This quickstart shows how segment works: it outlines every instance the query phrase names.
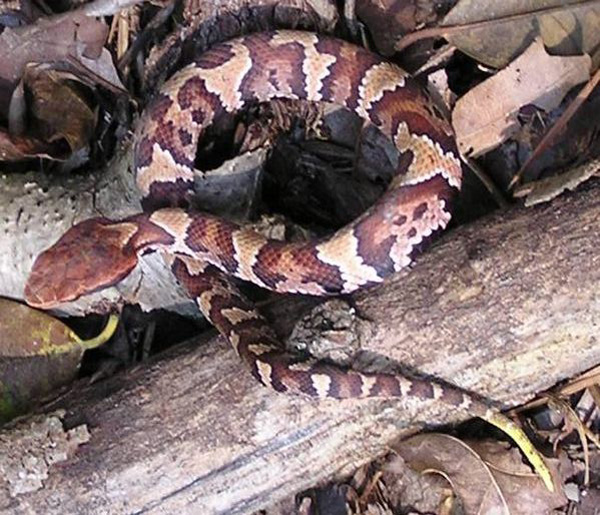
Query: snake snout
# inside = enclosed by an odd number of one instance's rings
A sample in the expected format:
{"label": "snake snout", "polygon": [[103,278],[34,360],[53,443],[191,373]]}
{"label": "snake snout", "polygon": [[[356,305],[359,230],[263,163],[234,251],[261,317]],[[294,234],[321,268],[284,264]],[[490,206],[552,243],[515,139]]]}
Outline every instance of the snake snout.
{"label": "snake snout", "polygon": [[133,233],[124,229],[125,224],[112,222],[101,217],[81,222],[70,229],[52,246],[38,256],[34,264],[25,288],[24,295],[26,302],[33,307],[48,309],[62,303],[74,300],[81,296],[115,284],[127,275],[137,265],[137,257],[130,242]]}

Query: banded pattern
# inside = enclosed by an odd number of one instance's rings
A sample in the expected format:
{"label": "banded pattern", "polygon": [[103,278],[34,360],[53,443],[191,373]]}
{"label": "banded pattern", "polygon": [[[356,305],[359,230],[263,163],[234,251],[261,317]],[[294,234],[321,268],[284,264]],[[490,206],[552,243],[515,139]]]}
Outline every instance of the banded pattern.
{"label": "banded pattern", "polygon": [[476,401],[470,396],[454,388],[428,380],[413,378],[409,379],[399,375],[378,373],[369,374],[339,367],[310,357],[284,351],[279,344],[276,336],[266,321],[223,273],[212,265],[182,255],[170,255],[171,267],[177,278],[195,300],[203,315],[213,323],[220,333],[226,336],[238,354],[248,365],[254,377],[263,384],[281,392],[301,392],[312,397],[353,398],[384,397],[409,397],[419,399],[437,399],[475,414],[481,410],[482,414],[488,412],[488,407]]}
{"label": "banded pattern", "polygon": [[[141,254],[150,250],[165,250],[174,273],[195,300],[203,314],[225,335],[259,381],[279,391],[292,391],[316,397],[410,397],[441,400],[480,416],[488,416],[488,406],[455,388],[432,381],[387,374],[364,374],[282,350],[269,325],[226,277],[235,276],[274,291],[322,295],[347,293],[380,281],[409,264],[418,249],[449,223],[452,198],[461,183],[461,168],[451,129],[429,98],[405,72],[364,49],[342,41],[305,32],[281,31],[247,36],[214,47],[168,81],[144,113],[136,138],[134,165],[146,212],[115,222],[102,218],[87,220],[73,227],[53,246],[37,258],[26,288],[26,299],[31,305],[47,308],[117,282],[132,270]],[[193,191],[194,160],[198,142],[206,128],[227,113],[238,111],[250,103],[267,102],[275,97],[332,102],[352,110],[379,129],[394,142],[400,154],[396,174],[384,196],[363,215],[325,240],[296,244],[273,241],[229,221],[183,209]]]}

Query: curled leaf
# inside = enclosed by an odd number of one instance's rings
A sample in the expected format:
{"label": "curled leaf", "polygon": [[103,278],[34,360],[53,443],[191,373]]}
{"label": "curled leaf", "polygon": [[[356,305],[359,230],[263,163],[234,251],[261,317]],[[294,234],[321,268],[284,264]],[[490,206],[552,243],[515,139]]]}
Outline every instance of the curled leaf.
{"label": "curled leaf", "polygon": [[419,434],[400,443],[396,448],[401,457],[413,468],[423,472],[440,474],[447,480],[461,500],[466,513],[486,513],[511,514],[547,513],[566,504],[567,500],[562,491],[550,492],[535,474],[524,464],[518,451],[498,442],[474,443],[467,443],[449,435],[433,433]]}

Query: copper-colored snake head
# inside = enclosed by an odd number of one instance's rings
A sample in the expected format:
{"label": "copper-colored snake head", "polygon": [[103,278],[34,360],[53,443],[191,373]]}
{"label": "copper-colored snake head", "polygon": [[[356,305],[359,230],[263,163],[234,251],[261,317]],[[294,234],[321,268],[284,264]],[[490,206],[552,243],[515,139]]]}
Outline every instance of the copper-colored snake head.
{"label": "copper-colored snake head", "polygon": [[131,241],[139,228],[135,223],[127,222],[116,223],[103,218],[85,220],[71,228],[52,246],[37,257],[25,287],[25,299],[30,306],[47,309],[114,284],[126,276],[137,265],[137,257]]}

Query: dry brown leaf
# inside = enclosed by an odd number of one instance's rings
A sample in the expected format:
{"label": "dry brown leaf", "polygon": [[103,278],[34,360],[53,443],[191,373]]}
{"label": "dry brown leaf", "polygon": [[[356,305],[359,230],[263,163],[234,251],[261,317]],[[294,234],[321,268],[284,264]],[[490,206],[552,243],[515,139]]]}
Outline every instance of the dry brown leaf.
{"label": "dry brown leaf", "polygon": [[458,48],[479,62],[495,68],[500,68],[505,66],[537,37],[541,36],[547,48],[551,49],[553,54],[570,55],[585,53],[592,55],[595,69],[600,59],[598,48],[600,41],[600,33],[597,29],[600,18],[600,7],[598,1],[564,0],[537,0],[533,1],[513,0],[460,0],[444,19],[441,26],[467,25],[489,21],[485,25],[451,33],[447,39]]}
{"label": "dry brown leaf", "polygon": [[538,19],[539,32],[547,48],[555,55],[573,55],[587,52],[592,58],[592,70],[597,69],[600,62],[600,32],[598,28],[600,24],[600,7],[597,1],[588,5],[574,6],[560,13],[541,15]]}
{"label": "dry brown leaf", "polygon": [[385,500],[399,512],[409,507],[419,513],[436,513],[440,511],[440,506],[444,505],[448,497],[455,497],[444,476],[434,474],[422,474],[413,468],[397,453],[390,453],[386,458],[382,468],[382,479],[377,485],[378,489],[375,493],[377,499],[381,498]]}
{"label": "dry brown leaf", "polygon": [[550,493],[538,478],[523,461],[519,450],[507,443],[488,440],[490,441],[475,441],[469,442],[470,447],[481,457],[490,468],[507,502],[512,515],[534,513],[552,513],[552,510],[559,508],[568,502],[563,490],[563,481],[559,469],[559,459],[546,459],[548,465],[552,471],[554,478],[554,484],[559,486],[556,492]]}
{"label": "dry brown leaf", "polygon": [[415,436],[400,443],[395,449],[400,455],[411,467],[421,472],[434,473],[444,477],[457,494],[461,497],[466,513],[488,513],[492,511],[499,514],[509,515],[508,505],[490,469],[477,453],[465,443],[449,435],[433,433],[428,433]]}
{"label": "dry brown leaf", "polygon": [[577,513],[580,515],[598,515],[598,506],[600,506],[600,489],[588,489],[584,490],[581,494],[581,503]]}
{"label": "dry brown leaf", "polygon": [[[71,73],[52,69],[47,65],[28,65],[22,78],[32,98],[29,108],[31,119],[30,124],[35,127],[40,139],[50,142],[65,140],[71,152],[75,152],[87,146],[96,125],[96,112],[89,104],[83,91]],[[68,105],[68,116],[65,116],[65,109]]]}
{"label": "dry brown leaf", "polygon": [[[92,96],[79,78],[70,72],[54,69],[54,64],[30,64],[25,69],[23,77],[13,92],[9,112],[9,131],[5,138],[0,138],[0,160],[14,161],[34,157],[44,157],[49,159],[64,160],[70,155],[87,147],[95,129],[97,113],[94,106],[89,105],[89,100]],[[67,106],[68,116],[64,115]]]}
{"label": "dry brown leaf", "polygon": [[367,27],[379,52],[385,55],[393,55],[396,42],[402,35],[412,32],[426,24],[432,24],[441,17],[439,13],[439,3],[432,0],[409,1],[393,0],[356,0],[356,13],[358,17]]}
{"label": "dry brown leaf", "polygon": [[50,158],[50,154],[54,154],[54,149],[46,143],[33,138],[18,136],[11,137],[6,131],[0,129],[0,161],[18,161],[29,158],[36,157]]}
{"label": "dry brown leaf", "polygon": [[518,130],[519,126],[516,116],[523,105],[531,104],[548,111],[558,106],[566,94],[572,87],[589,79],[591,61],[588,55],[569,57],[551,56],[547,53],[541,40],[537,38],[527,50],[507,67],[474,88],[458,100],[452,115],[452,120],[460,150],[464,155],[475,157],[489,151],[508,139]]}
{"label": "dry brown leaf", "polygon": [[0,423],[25,410],[34,400],[71,381],[76,377],[84,350],[103,344],[112,334],[116,325],[116,317],[111,318],[105,329],[98,337],[83,341],[74,334],[72,330],[60,321],[47,314],[11,300],[0,298]]}
{"label": "dry brown leaf", "polygon": [[77,55],[79,49],[80,54],[89,59],[97,59],[102,51],[108,31],[106,24],[96,19],[79,14],[69,14],[58,17],[40,19],[34,24],[13,29],[7,27],[0,35],[0,45],[5,53],[12,58],[0,60],[0,78],[13,83],[18,81],[26,64],[30,62],[45,62],[62,59],[70,55]]}
{"label": "dry brown leaf", "polygon": [[567,190],[573,190],[583,183],[591,178],[600,174],[600,157],[590,162],[561,174],[553,176],[533,182],[526,183],[515,190],[513,196],[517,198],[526,196],[525,206],[529,207],[538,204],[550,201],[551,200]]}
{"label": "dry brown leaf", "polygon": [[127,94],[127,90],[121,81],[109,50],[104,47],[98,57],[93,59],[88,58],[81,52],[81,48],[79,48],[75,59],[69,61],[72,69],[82,81],[86,82],[91,86],[100,85],[116,93],[123,93]]}
{"label": "dry brown leaf", "polygon": [[[50,62],[69,59],[81,61],[85,58],[89,61],[98,59],[102,53],[108,30],[106,24],[99,20],[85,16],[80,13],[67,13],[57,17],[38,19],[35,23],[23,27],[7,28],[0,34],[0,46],[4,56],[10,56],[9,59],[0,59],[0,87],[4,92],[13,88],[20,79],[26,64],[33,62]],[[7,112],[9,107],[5,103],[9,97],[5,94],[0,94],[0,112]]]}
{"label": "dry brown leaf", "polygon": [[0,355],[4,358],[19,358],[62,353],[70,351],[69,343],[81,353],[83,352],[77,340],[73,338],[73,333],[65,324],[45,313],[8,299],[0,298]]}
{"label": "dry brown leaf", "polygon": [[73,337],[70,329],[61,322],[44,313],[15,302],[0,298],[0,423],[6,421],[27,408],[31,401],[73,380],[76,376],[84,349]]}
{"label": "dry brown leaf", "polygon": [[[42,157],[61,160],[86,147],[92,135],[96,122],[95,108],[87,103],[87,96],[76,82],[81,82],[93,88],[100,85],[113,92],[122,93],[124,89],[109,52],[103,47],[108,29],[105,23],[78,12],[71,12],[63,15],[40,19],[28,26],[4,29],[0,36],[0,45],[9,59],[0,59],[0,113],[9,119],[9,131],[0,133],[0,161],[16,161],[33,157]],[[65,107],[69,108],[69,116],[65,116]],[[32,63],[45,63],[33,66]]]}
{"label": "dry brown leaf", "polygon": [[[518,451],[498,442],[480,442],[469,444],[446,434],[429,433],[418,435],[402,442],[396,447],[396,451],[414,468],[423,472],[437,473],[445,477],[461,500],[466,514],[494,513],[511,515],[536,513],[543,514],[566,504],[567,500],[562,491],[552,493],[547,490],[540,479],[524,464]],[[555,480],[555,484],[562,484]]]}

